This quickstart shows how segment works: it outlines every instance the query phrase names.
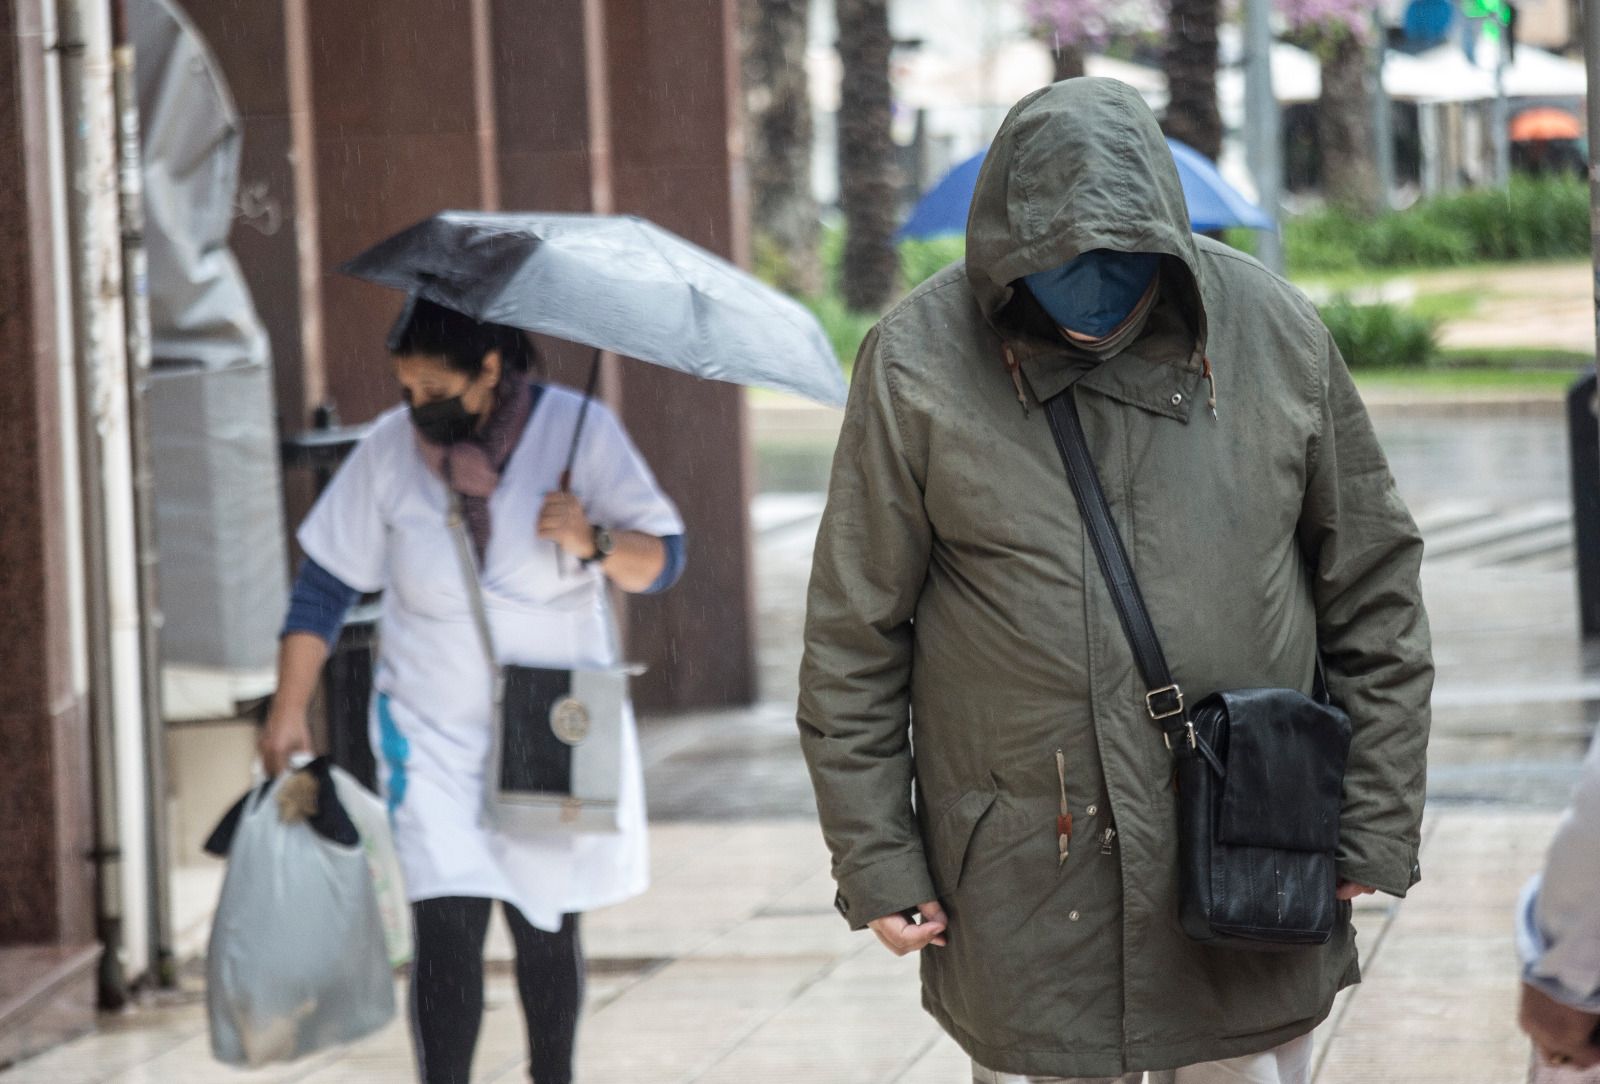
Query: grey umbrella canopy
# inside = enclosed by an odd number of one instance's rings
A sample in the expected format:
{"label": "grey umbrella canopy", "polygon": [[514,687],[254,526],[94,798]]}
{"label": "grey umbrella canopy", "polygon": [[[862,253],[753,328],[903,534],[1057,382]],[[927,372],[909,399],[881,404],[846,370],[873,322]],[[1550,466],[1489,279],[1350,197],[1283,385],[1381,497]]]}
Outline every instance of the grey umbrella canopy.
{"label": "grey umbrella canopy", "polygon": [[806,308],[726,261],[645,220],[633,216],[449,211],[440,213],[372,247],[340,268],[345,274],[417,295],[483,321],[505,324],[637,358],[700,377],[790,392],[830,405],[843,405],[846,388],[837,360],[820,325]]}

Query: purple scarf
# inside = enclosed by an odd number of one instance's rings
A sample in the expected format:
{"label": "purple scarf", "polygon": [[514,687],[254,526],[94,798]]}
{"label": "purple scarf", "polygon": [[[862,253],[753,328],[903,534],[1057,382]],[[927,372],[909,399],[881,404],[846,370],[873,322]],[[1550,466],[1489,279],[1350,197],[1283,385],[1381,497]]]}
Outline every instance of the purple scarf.
{"label": "purple scarf", "polygon": [[463,513],[481,565],[484,560],[491,529],[489,499],[498,484],[501,473],[518,443],[531,413],[532,389],[526,381],[511,374],[504,374],[496,386],[490,415],[486,423],[470,437],[449,445],[433,443],[416,434],[417,445],[429,469],[462,497]]}

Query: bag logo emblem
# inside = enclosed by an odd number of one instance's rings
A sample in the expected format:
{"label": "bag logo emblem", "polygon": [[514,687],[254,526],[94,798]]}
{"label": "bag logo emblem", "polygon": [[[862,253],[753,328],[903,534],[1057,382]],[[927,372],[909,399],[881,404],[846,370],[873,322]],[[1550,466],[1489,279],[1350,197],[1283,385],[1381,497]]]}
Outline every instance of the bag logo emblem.
{"label": "bag logo emblem", "polygon": [[576,746],[587,738],[592,728],[592,720],[588,709],[582,702],[573,697],[565,697],[552,706],[550,719],[552,729],[557,738],[566,744]]}

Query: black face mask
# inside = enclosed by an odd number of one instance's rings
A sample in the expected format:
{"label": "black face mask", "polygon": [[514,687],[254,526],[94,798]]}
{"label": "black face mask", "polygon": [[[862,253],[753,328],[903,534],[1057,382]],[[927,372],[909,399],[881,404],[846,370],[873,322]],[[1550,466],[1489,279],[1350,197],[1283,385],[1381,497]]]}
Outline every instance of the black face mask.
{"label": "black face mask", "polygon": [[423,438],[437,444],[449,445],[468,438],[477,427],[479,419],[477,415],[466,410],[460,395],[451,398],[426,403],[419,406],[412,403],[409,408],[412,423]]}

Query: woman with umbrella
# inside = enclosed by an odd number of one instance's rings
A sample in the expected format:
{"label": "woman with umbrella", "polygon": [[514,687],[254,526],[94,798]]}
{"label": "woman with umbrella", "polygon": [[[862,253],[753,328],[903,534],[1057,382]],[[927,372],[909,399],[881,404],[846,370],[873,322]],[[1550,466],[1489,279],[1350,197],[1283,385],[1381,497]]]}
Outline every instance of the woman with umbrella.
{"label": "woman with umbrella", "polygon": [[[482,817],[496,706],[483,634],[504,663],[576,669],[616,666],[607,587],[651,593],[669,588],[683,568],[683,523],[614,415],[589,397],[529,380],[535,354],[524,332],[413,297],[388,342],[404,402],[380,417],[339,471],[297,533],[307,559],[297,580],[280,649],[278,691],[260,746],[272,773],[311,744],[305,716],[318,675],[350,603],[362,592],[384,592],[370,728],[416,927],[410,1010],[420,1078],[428,1084],[466,1084],[483,1008],[483,946],[492,903],[500,900],[514,939],[535,1084],[568,1084],[584,983],[577,914],[642,893],[648,874],[642,776],[631,716],[624,711],[617,832],[514,830]],[[478,585],[458,574],[468,545],[478,571]]]}

